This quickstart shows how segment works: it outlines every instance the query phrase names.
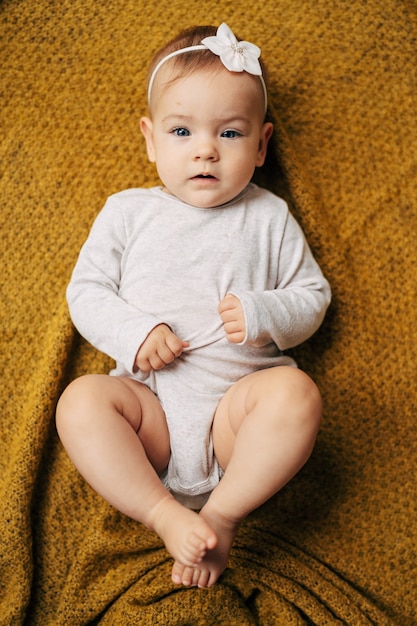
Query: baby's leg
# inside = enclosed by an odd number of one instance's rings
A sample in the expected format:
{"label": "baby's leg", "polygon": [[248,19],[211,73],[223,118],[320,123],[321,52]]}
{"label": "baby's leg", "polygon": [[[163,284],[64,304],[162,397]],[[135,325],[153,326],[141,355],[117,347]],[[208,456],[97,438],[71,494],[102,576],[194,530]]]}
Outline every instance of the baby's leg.
{"label": "baby's leg", "polygon": [[161,483],[158,474],[166,468],[170,455],[169,434],[163,410],[158,400],[147,387],[133,380],[102,375],[92,375],[76,379],[63,393],[57,408],[57,428],[61,439],[71,459],[89,484],[105,499],[122,512],[157,532],[174,558],[187,566],[198,564],[208,549],[212,549],[217,543],[216,535],[203,518],[179,504]]}
{"label": "baby's leg", "polygon": [[213,439],[215,454],[225,474],[200,513],[218,536],[218,544],[214,549],[208,551],[198,567],[187,567],[175,562],[173,570],[173,580],[185,584],[196,584],[200,586],[211,586],[225,569],[233,540],[239,524],[247,515],[279,491],[298,471],[310,456],[319,426],[322,406],[319,391],[311,379],[299,369],[282,366],[250,374],[234,385],[227,393],[219,405],[213,424]]}

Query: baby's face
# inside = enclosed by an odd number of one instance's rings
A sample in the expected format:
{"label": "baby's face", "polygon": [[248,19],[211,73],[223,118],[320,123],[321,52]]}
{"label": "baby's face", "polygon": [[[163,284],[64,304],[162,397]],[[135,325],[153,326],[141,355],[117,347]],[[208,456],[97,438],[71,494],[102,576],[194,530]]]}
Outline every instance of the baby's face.
{"label": "baby's face", "polygon": [[216,207],[230,201],[242,191],[250,181],[256,167],[264,163],[268,141],[272,132],[272,125],[264,122],[264,101],[259,78],[245,73],[233,73],[223,68],[212,71],[202,70],[169,82],[173,77],[168,67],[161,68],[153,87],[152,119],[143,118],[141,124],[142,131],[145,137],[150,160],[156,163],[158,173],[167,191],[189,204],[202,208]]}

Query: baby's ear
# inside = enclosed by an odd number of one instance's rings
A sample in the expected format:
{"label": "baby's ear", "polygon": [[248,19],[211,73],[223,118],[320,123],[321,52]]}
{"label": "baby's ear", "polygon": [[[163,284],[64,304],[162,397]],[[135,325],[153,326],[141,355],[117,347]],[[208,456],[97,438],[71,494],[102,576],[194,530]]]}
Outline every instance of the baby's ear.
{"label": "baby's ear", "polygon": [[145,139],[146,143],[148,157],[150,162],[154,163],[156,159],[155,152],[153,137],[153,125],[152,120],[148,117],[142,117],[140,121],[140,128],[143,135]]}
{"label": "baby's ear", "polygon": [[265,122],[262,128],[259,145],[257,161],[256,163],[257,167],[261,167],[264,163],[266,158],[268,143],[272,135],[273,131],[273,124],[270,122]]}

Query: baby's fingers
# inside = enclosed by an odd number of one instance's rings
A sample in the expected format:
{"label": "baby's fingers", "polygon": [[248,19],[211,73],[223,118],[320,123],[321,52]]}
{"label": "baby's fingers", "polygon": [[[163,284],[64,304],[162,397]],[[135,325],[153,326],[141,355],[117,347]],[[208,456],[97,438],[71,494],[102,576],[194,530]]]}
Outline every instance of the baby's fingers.
{"label": "baby's fingers", "polygon": [[242,332],[241,324],[237,321],[233,320],[228,322],[224,322],[223,326],[225,331],[226,335],[231,335],[235,333],[238,333]]}
{"label": "baby's fingers", "polygon": [[166,337],[166,345],[174,357],[175,358],[181,355],[184,349],[189,346],[189,343],[183,341],[173,333]]}
{"label": "baby's fingers", "polygon": [[150,362],[152,369],[159,370],[171,363],[182,354],[184,348],[190,344],[181,340],[175,335],[172,333],[167,336],[164,343],[158,346],[157,352],[150,358]]}
{"label": "baby's fingers", "polygon": [[161,370],[167,365],[173,362],[176,358],[182,354],[183,349],[189,346],[188,342],[184,342],[180,339],[170,330],[168,326],[161,324],[154,328],[148,336],[140,348],[135,361],[135,366],[146,374],[152,370]]}
{"label": "baby's fingers", "polygon": [[220,302],[218,306],[218,311],[221,316],[231,314],[233,315],[233,311],[241,304],[238,298],[232,294],[227,294]]}
{"label": "baby's fingers", "polygon": [[229,342],[231,343],[242,344],[245,339],[245,332],[239,330],[239,331],[228,333],[226,333],[226,337]]}

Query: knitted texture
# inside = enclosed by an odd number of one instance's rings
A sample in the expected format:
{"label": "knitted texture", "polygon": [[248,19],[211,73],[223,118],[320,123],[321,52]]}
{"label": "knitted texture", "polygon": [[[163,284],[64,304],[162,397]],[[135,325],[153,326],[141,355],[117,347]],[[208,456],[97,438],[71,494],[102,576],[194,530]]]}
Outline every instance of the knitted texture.
{"label": "knitted texture", "polygon": [[[0,625],[82,626],[86,625],[203,626],[399,625],[416,625],[417,465],[416,427],[417,297],[416,277],[417,133],[417,20],[415,3],[405,0],[254,0],[246,3],[149,0],[4,0],[0,6],[1,50],[1,297],[2,356],[0,482]],[[73,377],[89,372],[107,372],[112,363],[78,337],[69,319],[64,293],[78,251],[107,196],[121,189],[158,183],[154,166],[148,163],[138,121],[146,109],[146,70],[151,53],[184,26],[224,21],[241,37],[260,46],[270,74],[269,101],[275,124],[275,149],[280,161],[271,167],[265,184],[288,200],[333,288],[333,302],[323,325],[314,338],[291,353],[319,384],[324,398],[324,420],[313,456],[295,479],[242,525],[232,550],[229,566],[214,588],[203,590],[175,587],[170,580],[172,561],[157,536],[113,509],[87,486],[67,457],[54,431],[54,406],[63,388]]]}

